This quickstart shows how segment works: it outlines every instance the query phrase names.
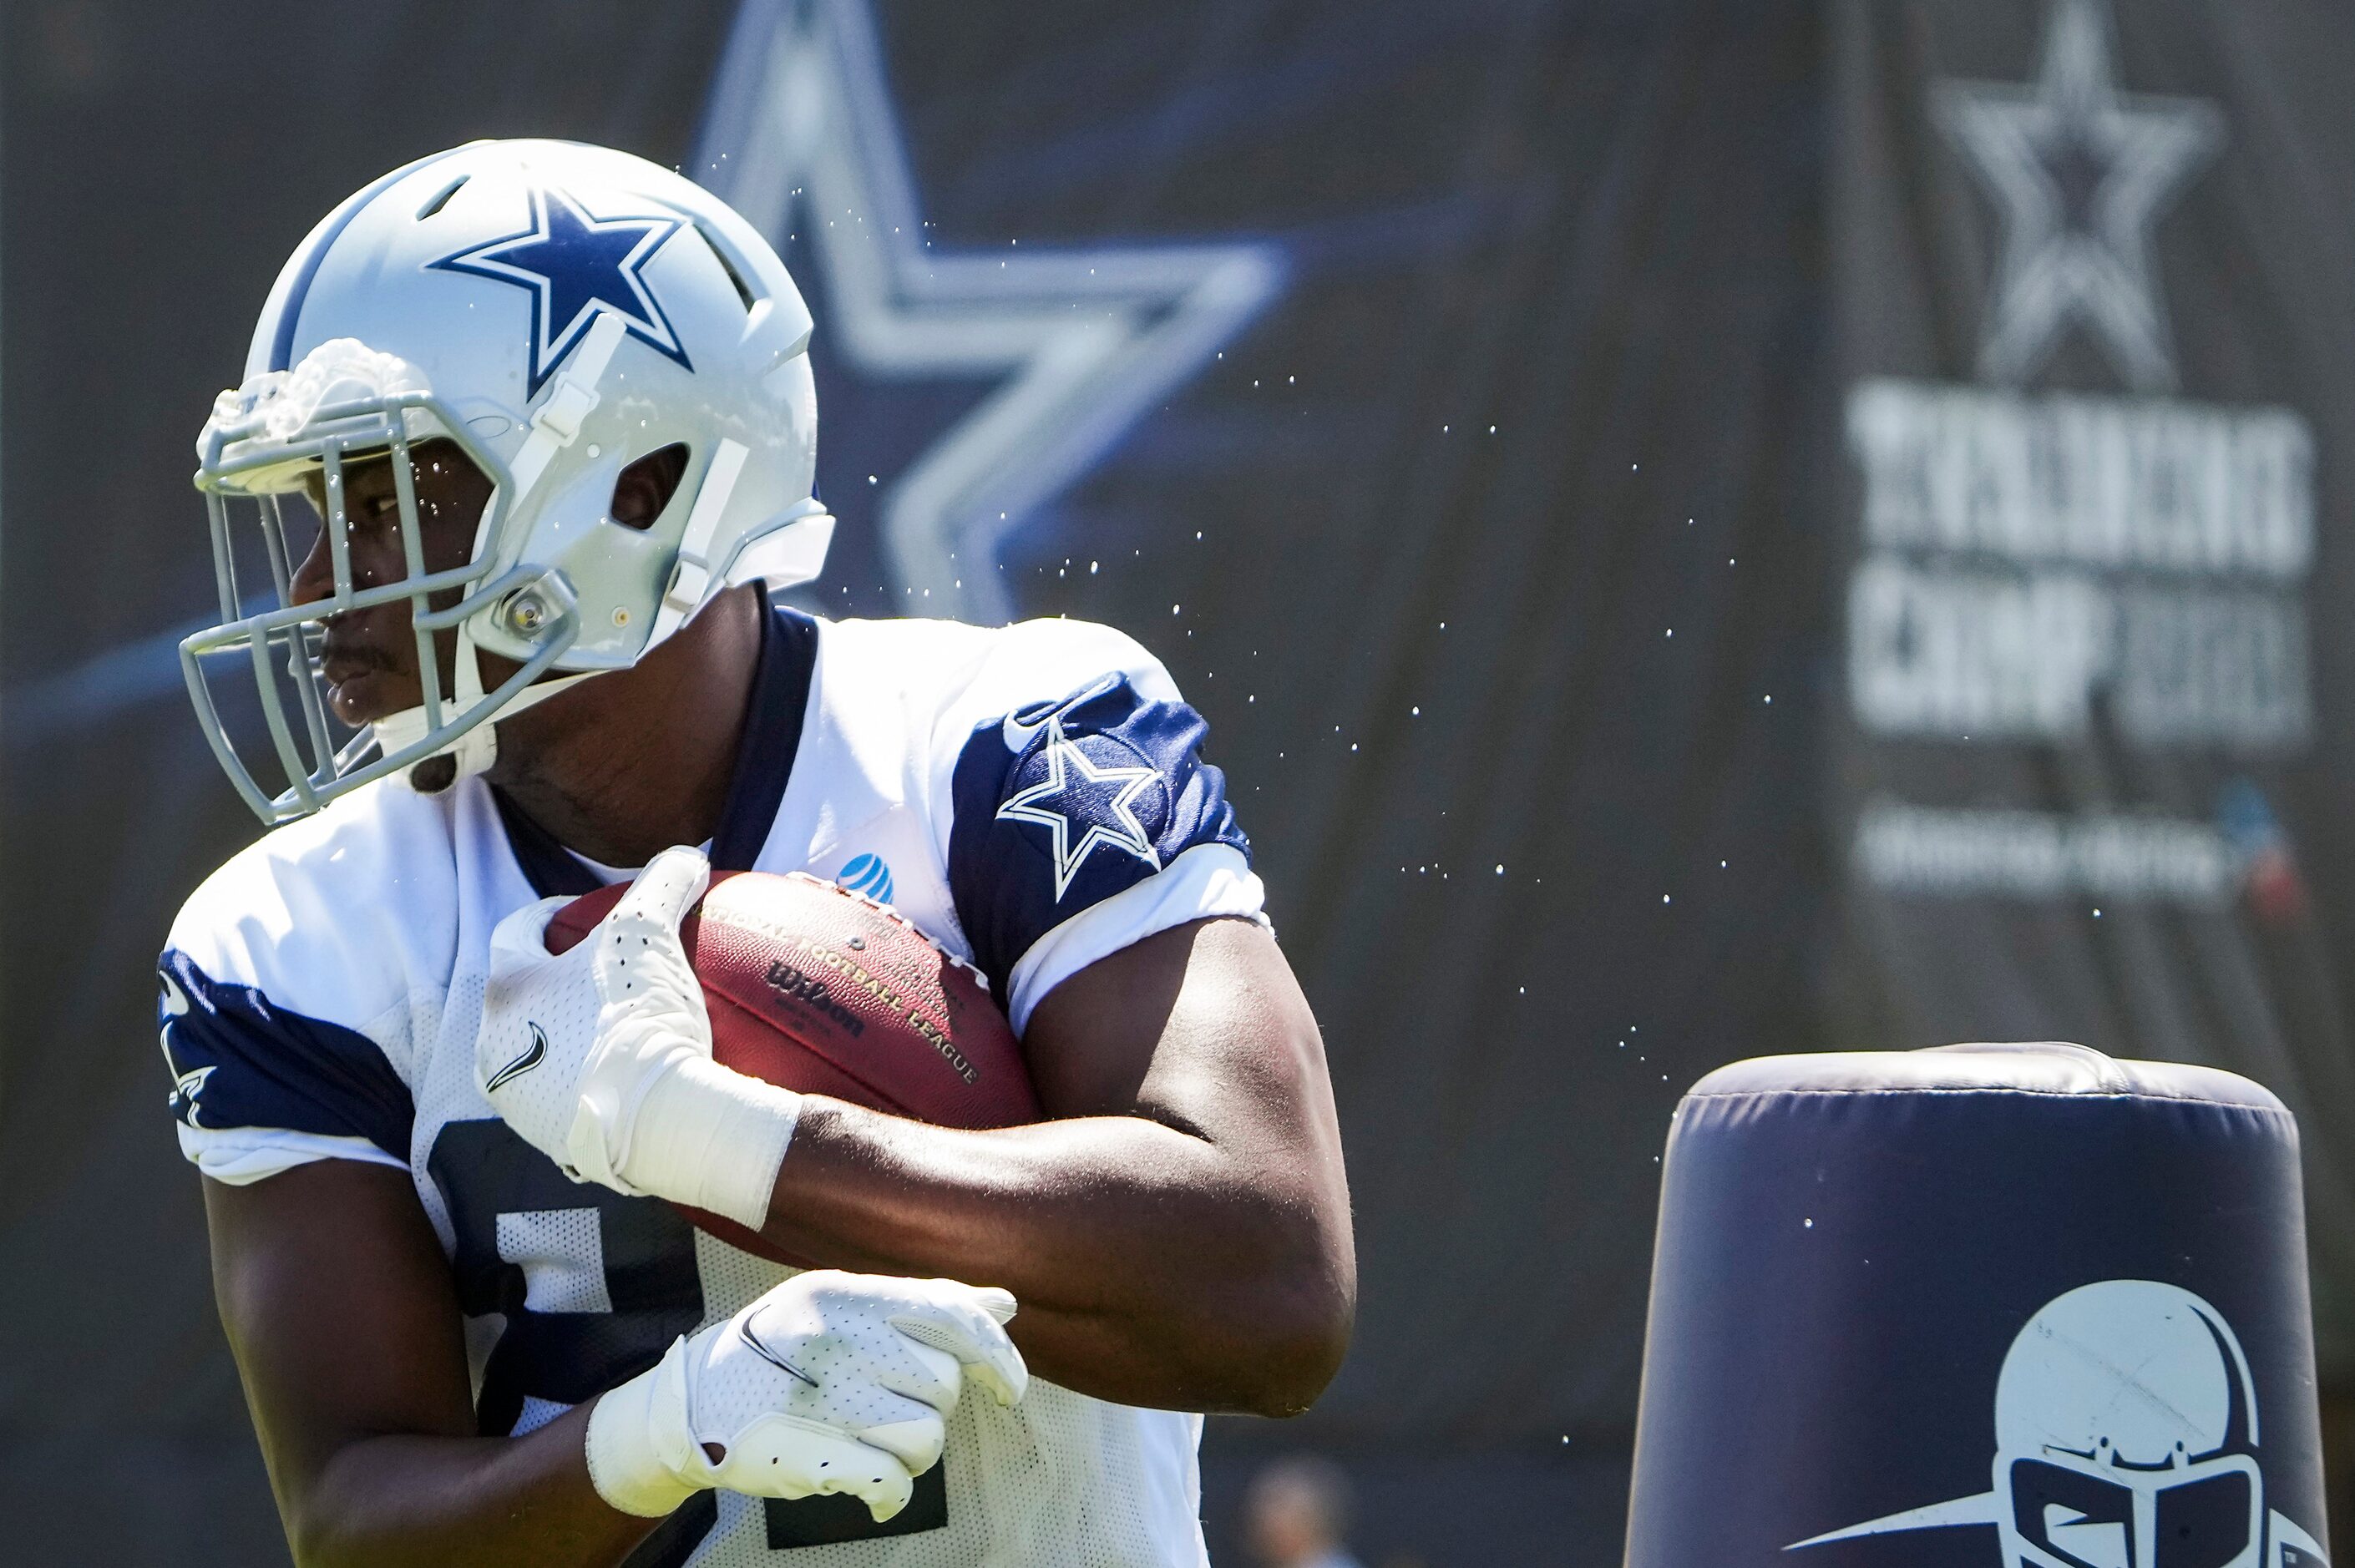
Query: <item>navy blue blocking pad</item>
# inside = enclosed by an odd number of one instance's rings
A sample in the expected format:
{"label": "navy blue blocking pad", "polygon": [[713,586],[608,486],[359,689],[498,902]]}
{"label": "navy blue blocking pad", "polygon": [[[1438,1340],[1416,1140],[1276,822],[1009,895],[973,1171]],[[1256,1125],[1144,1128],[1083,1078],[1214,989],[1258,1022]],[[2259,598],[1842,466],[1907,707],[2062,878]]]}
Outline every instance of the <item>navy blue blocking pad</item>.
{"label": "navy blue blocking pad", "polygon": [[170,1103],[173,1113],[188,1127],[205,1130],[265,1128],[324,1136],[363,1139],[406,1163],[414,1113],[410,1093],[376,1044],[356,1030],[283,1009],[252,987],[213,980],[182,951],[165,951],[159,965],[165,982],[157,1013],[164,1044],[176,1082]]}
{"label": "navy blue blocking pad", "polygon": [[1188,704],[1145,699],[1125,676],[1107,675],[1064,697],[978,725],[963,748],[954,770],[949,879],[957,915],[997,996],[1007,997],[1012,969],[1039,938],[1075,915],[1146,880],[1191,847],[1222,842],[1249,856],[1249,843],[1225,795],[1223,773],[1198,756],[1208,725]]}
{"label": "navy blue blocking pad", "polygon": [[1719,1068],[1681,1101],[1668,1139],[1624,1562],[1627,1568],[1979,1568],[2039,1563],[2319,1566],[2286,1527],[2320,1534],[2324,1493],[2297,1130],[2280,1101],[2245,1079],[2192,1065],[2115,1061],[2071,1044],[2036,1043],[1769,1058]]}
{"label": "navy blue blocking pad", "polygon": [[[814,619],[785,607],[772,605],[763,621],[758,668],[719,830],[713,840],[710,859],[715,871],[750,871],[766,842],[787,785],[802,736],[815,660],[817,630]],[[517,864],[538,897],[579,896],[600,889],[598,877],[494,785],[492,794]]]}

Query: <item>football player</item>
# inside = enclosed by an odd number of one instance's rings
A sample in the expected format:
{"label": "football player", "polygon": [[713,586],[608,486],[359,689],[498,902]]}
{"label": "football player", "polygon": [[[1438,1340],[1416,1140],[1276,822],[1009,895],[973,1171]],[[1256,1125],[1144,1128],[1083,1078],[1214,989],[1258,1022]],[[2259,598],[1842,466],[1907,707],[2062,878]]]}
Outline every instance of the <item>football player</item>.
{"label": "football player", "polygon": [[[398,169],[338,206],[288,260],[261,314],[242,386],[218,399],[199,442],[223,620],[183,646],[197,714],[234,785],[274,831],[229,861],[185,905],[162,960],[161,1019],[182,1149],[203,1173],[218,1297],[294,1554],[304,1564],[1200,1564],[1196,1413],[1301,1411],[1330,1379],[1349,1335],[1356,1282],[1339,1143],[1317,1029],[1273,937],[1220,772],[1199,757],[1205,726],[1151,655],[1121,633],[1082,622],[825,621],[772,602],[820,564],[831,522],[814,500],[815,409],[805,306],[767,241],[708,192],[633,156],[570,143],[476,143]],[[715,868],[834,876],[879,897],[985,974],[1022,1042],[1047,1121],[994,1132],[944,1129],[770,1086],[720,1067],[677,928]],[[541,930],[562,900],[624,878],[634,885],[588,941],[551,958]],[[674,1204],[721,1213],[815,1268],[797,1273],[695,1229]]]}

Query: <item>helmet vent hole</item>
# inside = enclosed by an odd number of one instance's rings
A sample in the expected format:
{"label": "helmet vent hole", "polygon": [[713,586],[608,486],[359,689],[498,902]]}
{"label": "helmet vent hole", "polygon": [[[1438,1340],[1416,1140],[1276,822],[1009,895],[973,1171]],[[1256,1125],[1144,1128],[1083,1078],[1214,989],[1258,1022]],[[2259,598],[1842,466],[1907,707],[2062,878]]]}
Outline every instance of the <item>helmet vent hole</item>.
{"label": "helmet vent hole", "polygon": [[698,227],[698,232],[703,238],[736,292],[749,315],[755,303],[755,296],[725,249],[708,230]]}
{"label": "helmet vent hole", "polygon": [[685,443],[672,443],[631,461],[618,475],[609,511],[612,521],[634,529],[646,530],[660,517],[677,491],[687,464],[690,450]]}
{"label": "helmet vent hole", "polygon": [[461,175],[433,196],[417,211],[416,217],[418,221],[426,220],[439,213],[471,177],[471,175]]}

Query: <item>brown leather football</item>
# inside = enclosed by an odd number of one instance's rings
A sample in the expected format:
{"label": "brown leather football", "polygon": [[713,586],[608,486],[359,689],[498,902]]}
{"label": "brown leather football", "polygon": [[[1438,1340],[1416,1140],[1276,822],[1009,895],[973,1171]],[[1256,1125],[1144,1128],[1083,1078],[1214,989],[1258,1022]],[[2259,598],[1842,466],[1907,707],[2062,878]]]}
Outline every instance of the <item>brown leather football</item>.
{"label": "brown leather football", "polygon": [[[838,885],[804,874],[719,873],[681,928],[685,946],[705,992],[719,1063],[771,1083],[942,1126],[978,1129],[1037,1122],[1042,1117],[1018,1039],[979,970],[946,953],[898,913]],[[575,944],[612,910],[626,883],[579,898],[557,913],[544,936],[549,950],[559,953]],[[789,1264],[805,1265],[722,1216],[683,1208],[698,1225],[739,1247]]]}

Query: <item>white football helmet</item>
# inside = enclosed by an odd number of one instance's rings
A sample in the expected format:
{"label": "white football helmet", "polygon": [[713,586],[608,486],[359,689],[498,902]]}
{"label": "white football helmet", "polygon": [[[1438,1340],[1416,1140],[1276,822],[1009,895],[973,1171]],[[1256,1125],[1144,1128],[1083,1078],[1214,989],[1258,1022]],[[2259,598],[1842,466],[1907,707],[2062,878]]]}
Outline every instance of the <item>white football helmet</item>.
{"label": "white football helmet", "polygon": [[[775,588],[807,580],[820,569],[834,523],[814,498],[815,414],[807,309],[772,246],[727,205],[680,175],[619,151],[548,141],[476,142],[399,168],[337,206],[290,257],[261,311],[240,387],[220,394],[199,438],[197,484],[208,498],[222,621],[180,644],[186,679],[209,742],[246,802],[269,824],[304,816],[363,783],[442,756],[454,759],[412,780],[442,786],[492,761],[496,720],[579,679],[632,665],[724,587],[762,577]],[[316,652],[326,618],[406,599],[414,617],[424,705],[344,736],[328,709]],[[410,463],[413,446],[441,437],[455,442],[494,483],[466,565],[427,576]],[[392,461],[408,577],[365,588],[353,581],[342,493],[343,465],[378,453]],[[229,738],[204,666],[223,653],[245,656],[284,789],[267,791]],[[282,499],[321,473],[334,595],[296,606]],[[608,516],[617,476],[632,461],[676,443],[687,448],[683,478],[662,514],[642,531]],[[483,690],[476,648],[522,663],[496,690]],[[446,696],[432,633],[455,628],[456,657]],[[252,599],[238,576],[240,556],[269,569]],[[456,590],[457,603],[436,612],[428,599]]]}

